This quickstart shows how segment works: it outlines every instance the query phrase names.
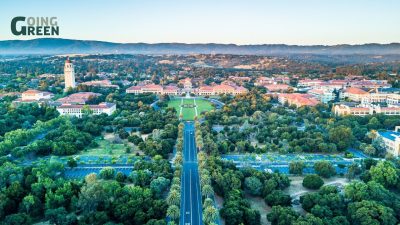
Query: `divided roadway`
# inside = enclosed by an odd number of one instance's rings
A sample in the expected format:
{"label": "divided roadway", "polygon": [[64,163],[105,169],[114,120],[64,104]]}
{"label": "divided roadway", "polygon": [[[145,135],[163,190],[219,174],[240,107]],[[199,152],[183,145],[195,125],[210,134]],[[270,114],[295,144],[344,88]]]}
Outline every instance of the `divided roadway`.
{"label": "divided roadway", "polygon": [[203,225],[202,216],[202,199],[200,185],[200,179],[198,169],[197,154],[197,150],[195,142],[195,128],[193,122],[185,122],[184,130],[183,151],[183,163],[181,183],[181,200],[180,225]]}

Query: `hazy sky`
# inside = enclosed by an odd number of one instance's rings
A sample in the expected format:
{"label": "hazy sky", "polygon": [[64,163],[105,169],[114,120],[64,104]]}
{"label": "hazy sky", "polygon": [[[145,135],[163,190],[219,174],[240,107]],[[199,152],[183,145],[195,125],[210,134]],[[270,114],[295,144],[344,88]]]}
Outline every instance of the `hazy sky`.
{"label": "hazy sky", "polygon": [[65,38],[119,42],[145,42],[149,43],[172,42],[199,43],[271,44],[279,43],[308,45],[315,44],[344,44],[383,43],[400,42],[400,0],[241,0],[200,0],[196,1],[186,0],[69,0],[62,1],[50,0],[28,0],[24,1],[12,0],[0,0],[0,40],[19,39],[24,39],[20,36],[15,36],[11,33],[10,24],[12,18],[16,16],[57,16],[60,29],[60,37]]}

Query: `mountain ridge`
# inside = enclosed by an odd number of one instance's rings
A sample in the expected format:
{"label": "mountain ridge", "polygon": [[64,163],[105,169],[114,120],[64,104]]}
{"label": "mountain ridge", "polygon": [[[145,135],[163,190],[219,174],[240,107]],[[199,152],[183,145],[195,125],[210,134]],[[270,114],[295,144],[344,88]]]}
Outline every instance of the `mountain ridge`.
{"label": "mountain ridge", "polygon": [[251,44],[245,45],[229,44],[207,43],[121,43],[93,40],[81,40],[57,38],[39,38],[28,40],[8,40],[0,41],[0,54],[66,54],[70,53],[101,54],[197,54],[227,54],[260,55],[289,55],[298,54],[343,55],[355,54],[376,55],[395,55],[400,54],[400,43],[393,43],[385,44],[371,43],[351,45],[352,44],[326,45],[298,45],[276,44]]}

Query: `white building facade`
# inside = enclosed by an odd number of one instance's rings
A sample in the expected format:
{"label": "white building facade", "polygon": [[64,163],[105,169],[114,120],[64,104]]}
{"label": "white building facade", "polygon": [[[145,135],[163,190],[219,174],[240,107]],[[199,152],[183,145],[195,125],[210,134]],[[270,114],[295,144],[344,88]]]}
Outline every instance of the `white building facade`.
{"label": "white building facade", "polygon": [[99,115],[103,113],[110,115],[116,110],[116,104],[112,103],[101,103],[97,105],[82,105],[64,104],[58,107],[57,106],[57,111],[61,114],[59,115],[64,115],[75,116],[81,118],[85,112],[85,110],[89,110],[91,115]]}

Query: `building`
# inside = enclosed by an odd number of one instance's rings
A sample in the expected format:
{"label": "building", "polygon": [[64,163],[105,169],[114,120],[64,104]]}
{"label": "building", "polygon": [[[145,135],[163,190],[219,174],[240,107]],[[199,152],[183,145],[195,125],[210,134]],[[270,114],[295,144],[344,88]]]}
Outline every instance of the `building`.
{"label": "building", "polygon": [[262,86],[276,83],[274,78],[272,77],[261,77],[257,78],[254,84],[256,86]]}
{"label": "building", "polygon": [[286,76],[281,76],[277,75],[273,77],[261,77],[257,78],[254,84],[256,86],[263,86],[271,84],[289,84],[290,82],[290,78]]}
{"label": "building", "polygon": [[308,95],[309,94],[313,96],[321,102],[323,103],[327,103],[334,100],[335,98],[335,94],[331,91],[329,91],[321,89],[312,89],[308,91]]}
{"label": "building", "polygon": [[283,92],[287,91],[292,88],[292,87],[286,84],[270,84],[266,85],[262,85],[270,92]]}
{"label": "building", "polygon": [[69,56],[65,62],[64,71],[65,85],[65,89],[63,90],[67,91],[70,88],[74,88],[76,87],[75,78],[74,66],[70,60],[69,61]]}
{"label": "building", "polygon": [[345,116],[349,115],[360,116],[372,115],[381,113],[385,115],[391,116],[392,115],[400,115],[400,107],[381,107],[378,105],[370,105],[368,106],[364,105],[356,106],[354,107],[343,104],[338,104],[333,107],[333,111],[335,115],[340,116]]}
{"label": "building", "polygon": [[163,88],[161,85],[151,84],[144,84],[146,85],[141,85],[133,86],[127,89],[126,92],[127,93],[137,94],[152,93],[160,95],[164,94],[163,93]]}
{"label": "building", "polygon": [[116,109],[116,104],[112,103],[101,103],[97,105],[84,105],[66,104],[62,104],[62,105],[57,107],[57,111],[62,115],[75,116],[80,118],[85,112],[85,110],[89,111],[91,114],[95,115],[99,115],[104,113],[108,115],[111,115]]}
{"label": "building", "polygon": [[96,93],[92,92],[78,92],[80,93],[75,93],[70,95],[63,98],[57,99],[56,102],[58,102],[62,104],[79,104],[81,105],[86,104],[87,101],[93,98],[95,98],[101,95],[101,94]]}
{"label": "building", "polygon": [[192,86],[192,82],[190,78],[186,78],[183,80],[179,81],[179,83],[183,85],[184,89],[192,89],[193,85]]}
{"label": "building", "polygon": [[388,153],[396,157],[398,157],[400,153],[400,133],[399,131],[400,127],[398,126],[396,126],[395,131],[381,131],[377,132],[377,137],[381,137],[385,145],[386,151]]}
{"label": "building", "polygon": [[243,83],[251,81],[251,78],[249,77],[245,77],[233,76],[229,76],[229,78],[228,79],[238,83],[240,84],[244,84]]}
{"label": "building", "polygon": [[319,86],[325,82],[323,80],[315,79],[302,79],[304,80],[299,80],[297,86],[300,87],[307,87],[312,88],[318,86]]}
{"label": "building", "polygon": [[91,86],[95,86],[109,88],[114,88],[119,89],[119,86],[117,85],[113,85],[110,80],[95,80],[93,81],[89,81],[81,83],[82,85]]}
{"label": "building", "polygon": [[340,97],[343,98],[347,98],[352,101],[361,102],[361,100],[369,95],[369,93],[359,88],[351,87],[349,87],[342,92]]}
{"label": "building", "polygon": [[153,84],[138,84],[140,85],[133,86],[127,89],[126,88],[126,93],[136,94],[134,95],[140,94],[151,93],[159,95],[178,95],[181,93],[180,89],[176,86],[170,85],[164,86]]}
{"label": "building", "polygon": [[246,88],[239,86],[231,84],[221,84],[219,85],[208,86],[206,85],[200,86],[196,91],[195,93],[201,96],[210,96],[224,94],[228,94],[235,95],[244,94],[248,92],[248,91]]}
{"label": "building", "polygon": [[203,96],[208,96],[224,94],[230,94],[234,95],[247,93],[248,91],[245,87],[238,86],[231,82],[231,83],[227,82],[219,85],[214,85],[210,86],[204,85],[197,88],[192,88],[191,82],[184,82],[184,88],[178,88],[177,86],[171,85],[164,86],[153,84],[142,84],[130,87],[126,91],[126,93],[139,94],[147,93],[151,93],[159,95],[180,95],[184,93],[192,93],[197,94]]}
{"label": "building", "polygon": [[381,103],[387,103],[388,105],[395,106],[399,106],[400,96],[399,94],[389,93],[370,93],[370,94],[362,98],[361,102],[362,104]]}
{"label": "building", "polygon": [[314,106],[320,103],[315,97],[309,94],[292,93],[290,94],[278,94],[278,100],[281,104],[285,104],[286,103],[290,105],[295,105],[296,107],[307,106]]}
{"label": "building", "polygon": [[358,81],[353,81],[349,82],[349,86],[359,88],[367,88],[371,89],[376,88],[390,88],[391,86],[388,82],[387,80],[362,80]]}
{"label": "building", "polygon": [[52,93],[48,92],[40,91],[31,89],[22,93],[21,97],[22,98],[16,101],[23,102],[37,102],[41,101],[50,100],[50,99],[55,96]]}

